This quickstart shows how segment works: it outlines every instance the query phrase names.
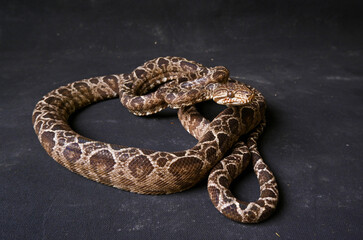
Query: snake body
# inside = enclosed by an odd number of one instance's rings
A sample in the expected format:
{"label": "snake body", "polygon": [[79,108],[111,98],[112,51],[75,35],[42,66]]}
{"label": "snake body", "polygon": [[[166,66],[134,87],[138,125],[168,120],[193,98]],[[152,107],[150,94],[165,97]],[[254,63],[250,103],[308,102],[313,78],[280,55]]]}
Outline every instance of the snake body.
{"label": "snake body", "polygon": [[[274,178],[271,172],[260,164],[255,142],[260,132],[259,127],[249,136],[250,144],[237,144],[233,152],[240,153],[242,165],[246,165],[246,159],[252,156],[256,172],[260,182],[261,198],[251,205],[238,201],[227,191],[229,183],[228,176],[233,180],[245,167],[231,167],[232,163],[221,160],[229,149],[236,143],[240,136],[249,133],[258,126],[262,126],[266,107],[263,96],[257,90],[241,84],[241,88],[235,93],[223,90],[226,86],[235,87],[235,82],[228,77],[228,71],[223,67],[207,68],[195,62],[176,57],[165,57],[151,60],[128,74],[111,75],[80,80],[58,88],[48,93],[37,103],[32,116],[33,125],[40,142],[49,155],[59,163],[73,172],[95,181],[128,191],[144,194],[166,194],[178,192],[188,189],[205,177],[213,167],[208,187],[213,204],[226,216],[239,222],[258,222],[270,215],[276,206],[278,195]],[[90,104],[119,96],[122,103],[135,115],[146,115],[154,113],[167,107],[180,108],[181,121],[199,141],[195,146],[184,151],[170,152],[149,150],[100,142],[82,136],[71,129],[68,123],[69,116],[78,109]],[[247,104],[234,107],[234,100],[227,100],[230,106],[224,110],[215,118],[210,123],[190,108],[185,106],[213,98],[218,102],[224,102],[227,97],[242,97]]]}
{"label": "snake body", "polygon": [[[240,141],[235,144],[230,154],[224,158],[213,167],[209,174],[208,183],[208,191],[212,202],[219,212],[231,219],[238,222],[249,223],[255,223],[263,220],[269,217],[275,209],[278,202],[278,190],[276,181],[272,172],[264,162],[257,148],[257,140],[266,125],[264,118],[257,127],[252,132],[248,134],[247,143]],[[252,158],[253,169],[259,182],[260,188],[260,196],[258,200],[254,202],[249,202],[241,201],[235,197],[229,189],[229,187],[233,180],[241,174],[248,165]],[[178,114],[180,120],[186,130],[197,139],[201,137],[208,127],[210,122],[202,116],[194,106],[190,106],[181,109]]]}

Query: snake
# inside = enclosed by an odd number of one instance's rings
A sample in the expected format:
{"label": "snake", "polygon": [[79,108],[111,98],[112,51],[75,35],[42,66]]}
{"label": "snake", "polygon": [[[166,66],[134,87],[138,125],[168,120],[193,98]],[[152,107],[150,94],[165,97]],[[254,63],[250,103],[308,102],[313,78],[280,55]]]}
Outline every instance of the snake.
{"label": "snake", "polygon": [[[218,211],[234,221],[245,223],[255,223],[265,220],[274,212],[278,201],[278,190],[274,175],[263,161],[257,149],[257,140],[265,125],[265,115],[266,103],[261,93],[254,88],[230,78],[228,70],[223,66],[207,67],[184,58],[167,56],[149,60],[128,74],[115,74],[84,79],[67,84],[51,91],[40,99],[33,110],[32,121],[35,132],[41,144],[50,157],[63,166],[73,172],[94,181],[123,190],[141,194],[169,194],[183,191],[192,187],[208,176],[208,191],[212,202]],[[88,105],[101,101],[117,97],[130,112],[139,116],[149,115],[160,111],[168,107],[178,109],[178,115],[183,127],[199,141],[194,146],[187,150],[172,152],[151,150],[102,142],[85,137],[74,131],[70,126],[68,120],[71,114]],[[260,184],[260,198],[254,202],[245,202],[235,198],[229,189],[229,185],[246,167],[250,159]],[[204,118],[198,111],[194,104],[211,99],[227,107],[211,121]],[[247,136],[246,144],[240,140],[241,136]]]}

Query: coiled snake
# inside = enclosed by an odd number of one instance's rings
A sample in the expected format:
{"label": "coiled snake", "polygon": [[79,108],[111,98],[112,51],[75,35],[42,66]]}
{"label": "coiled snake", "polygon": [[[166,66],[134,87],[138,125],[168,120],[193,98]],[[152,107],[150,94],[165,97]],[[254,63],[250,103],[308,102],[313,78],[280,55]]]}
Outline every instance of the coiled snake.
{"label": "coiled snake", "polygon": [[[207,68],[195,62],[179,57],[161,57],[149,61],[129,74],[111,75],[80,80],[58,88],[48,93],[37,103],[32,116],[33,125],[40,142],[49,155],[66,168],[89,179],[124,190],[144,194],[168,194],[182,191],[191,187],[209,174],[208,189],[212,202],[221,213],[233,220],[246,223],[258,222],[269,217],[276,207],[278,199],[277,185],[274,176],[262,159],[257,149],[256,141],[265,126],[265,110],[266,106],[263,96],[257,90],[229,78],[228,70],[223,67]],[[148,115],[159,111],[167,107],[179,108],[178,116],[183,125],[199,142],[193,147],[184,151],[172,152],[155,151],[100,142],[82,136],[71,129],[68,123],[69,115],[88,104],[120,96],[121,103],[136,115]],[[254,169],[258,178],[260,187],[260,198],[254,202],[244,202],[235,198],[228,188],[233,179],[237,177],[247,165],[251,157]],[[210,122],[201,115],[192,104],[212,98],[218,103],[229,106]],[[237,142],[240,136],[248,134],[247,143]],[[231,154],[224,156],[232,148]]]}

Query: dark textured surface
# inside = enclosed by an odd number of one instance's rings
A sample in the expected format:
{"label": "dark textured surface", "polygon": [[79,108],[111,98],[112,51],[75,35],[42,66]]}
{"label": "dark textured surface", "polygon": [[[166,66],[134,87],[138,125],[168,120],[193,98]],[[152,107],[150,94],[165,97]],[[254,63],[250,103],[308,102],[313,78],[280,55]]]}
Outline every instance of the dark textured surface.
{"label": "dark textured surface", "polygon": [[[1,124],[0,167],[0,239],[279,239],[360,239],[362,235],[362,172],[363,108],[362,29],[361,4],[357,1],[325,1],[318,4],[313,1],[139,1],[102,1],[21,1],[13,0],[0,2],[0,77],[1,84],[0,118]],[[187,192],[163,196],[145,196],[130,193],[104,186],[75,175],[54,162],[41,147],[31,126],[31,113],[37,101],[50,90],[79,79],[112,73],[128,72],[146,60],[165,55],[182,56],[208,66],[223,65],[230,69],[232,77],[255,86],[265,95],[268,105],[268,125],[259,145],[264,158],[275,174],[279,183],[281,200],[275,215],[259,225],[245,225],[232,222],[216,211],[208,197],[205,180]],[[154,149],[175,151],[191,147],[197,142],[183,130],[178,121],[174,110],[168,110],[151,117],[136,117],[127,112],[116,99],[87,107],[72,117],[71,126],[85,136],[108,142]],[[235,183],[232,190],[243,200],[255,200],[258,195],[258,184],[252,172],[248,170]],[[222,109],[211,103],[200,105],[204,113],[211,116]]]}

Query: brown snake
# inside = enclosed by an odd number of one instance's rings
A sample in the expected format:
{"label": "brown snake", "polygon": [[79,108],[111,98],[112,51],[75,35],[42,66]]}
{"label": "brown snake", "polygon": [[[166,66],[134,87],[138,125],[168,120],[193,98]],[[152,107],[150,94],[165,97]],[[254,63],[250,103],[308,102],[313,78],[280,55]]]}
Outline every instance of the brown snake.
{"label": "brown snake", "polygon": [[[150,60],[129,74],[111,75],[80,80],[58,88],[45,95],[37,104],[34,110],[32,119],[34,128],[40,142],[49,155],[59,163],[73,172],[95,181],[128,191],[144,194],[166,194],[178,192],[188,189],[205,177],[211,171],[208,182],[208,189],[212,202],[221,213],[235,221],[249,223],[258,222],[267,218],[275,209],[278,199],[277,185],[273,174],[263,162],[255,143],[265,124],[264,118],[266,105],[263,96],[257,90],[228,78],[228,70],[223,67],[207,68],[197,63],[178,57],[164,57]],[[156,151],[99,142],[82,136],[72,130],[68,123],[69,115],[88,104],[119,96],[122,103],[135,115],[148,115],[159,111],[167,107],[180,108],[178,115],[183,125],[199,142],[193,147],[184,151],[172,152]],[[260,184],[260,198],[255,202],[248,203],[235,199],[228,189],[229,184],[247,165],[250,157]],[[210,122],[203,118],[192,105],[212,98],[216,101],[229,106]],[[248,134],[247,145],[242,142],[236,143],[240,136]],[[235,143],[232,154],[225,156]]]}

